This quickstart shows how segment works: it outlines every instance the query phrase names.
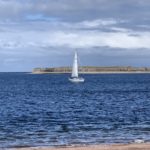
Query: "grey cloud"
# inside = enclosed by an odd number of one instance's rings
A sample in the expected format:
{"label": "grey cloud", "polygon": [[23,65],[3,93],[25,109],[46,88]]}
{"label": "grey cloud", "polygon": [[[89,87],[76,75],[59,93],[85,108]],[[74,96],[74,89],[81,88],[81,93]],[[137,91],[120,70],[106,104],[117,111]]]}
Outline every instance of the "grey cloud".
{"label": "grey cloud", "polygon": [[[36,15],[41,14],[45,17],[50,18],[57,18],[61,20],[74,21],[88,20],[92,19],[103,18],[115,18],[137,20],[148,19],[150,16],[150,9],[149,11],[150,2],[147,0],[127,0],[125,1],[113,0],[63,0],[13,0],[0,0],[0,15],[1,19],[7,18],[6,19],[16,20],[20,19],[21,20],[26,19],[26,16],[32,15],[32,16]],[[145,18],[140,18],[140,16],[143,16],[143,14]]]}

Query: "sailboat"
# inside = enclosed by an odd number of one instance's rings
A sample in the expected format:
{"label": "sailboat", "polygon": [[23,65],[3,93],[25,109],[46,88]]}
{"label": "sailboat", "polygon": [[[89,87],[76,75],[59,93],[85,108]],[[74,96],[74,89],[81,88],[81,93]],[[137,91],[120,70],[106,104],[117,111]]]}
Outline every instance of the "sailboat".
{"label": "sailboat", "polygon": [[84,82],[84,78],[80,77],[79,78],[78,71],[78,58],[77,51],[75,51],[73,63],[72,72],[71,78],[69,78],[69,81],[77,83],[78,82]]}

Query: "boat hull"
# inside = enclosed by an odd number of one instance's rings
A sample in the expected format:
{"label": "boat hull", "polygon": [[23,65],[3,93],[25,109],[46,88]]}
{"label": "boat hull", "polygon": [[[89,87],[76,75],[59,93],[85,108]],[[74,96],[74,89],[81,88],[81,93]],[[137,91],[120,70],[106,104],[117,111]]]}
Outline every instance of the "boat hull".
{"label": "boat hull", "polygon": [[69,78],[69,81],[75,83],[84,82],[86,80],[83,78]]}

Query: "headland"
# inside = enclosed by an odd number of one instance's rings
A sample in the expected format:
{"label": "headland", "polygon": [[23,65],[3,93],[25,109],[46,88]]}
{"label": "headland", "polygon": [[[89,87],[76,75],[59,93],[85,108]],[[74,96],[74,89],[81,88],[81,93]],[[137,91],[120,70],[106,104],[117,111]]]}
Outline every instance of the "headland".
{"label": "headland", "polygon": [[[83,67],[79,67],[79,72],[82,74],[88,74],[109,73],[150,73],[150,68],[148,67],[140,67],[124,66],[111,66],[107,67],[99,66],[81,66]],[[72,68],[70,67],[50,67],[48,68],[34,68],[32,72],[34,74],[38,74],[55,73],[71,73]]]}

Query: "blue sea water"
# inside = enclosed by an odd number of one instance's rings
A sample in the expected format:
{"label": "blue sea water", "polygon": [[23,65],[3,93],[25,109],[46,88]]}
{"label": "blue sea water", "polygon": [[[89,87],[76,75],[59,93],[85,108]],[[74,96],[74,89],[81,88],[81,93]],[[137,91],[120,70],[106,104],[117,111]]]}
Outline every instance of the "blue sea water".
{"label": "blue sea water", "polygon": [[69,82],[68,80],[69,74],[48,74],[36,75],[24,73],[0,73],[0,147],[6,147],[4,148],[13,147],[36,146],[50,146],[82,144],[118,143],[126,143],[134,141],[136,139],[142,139],[146,141],[150,141],[150,74],[100,74],[82,75],[85,79],[85,83],[75,84]]}

